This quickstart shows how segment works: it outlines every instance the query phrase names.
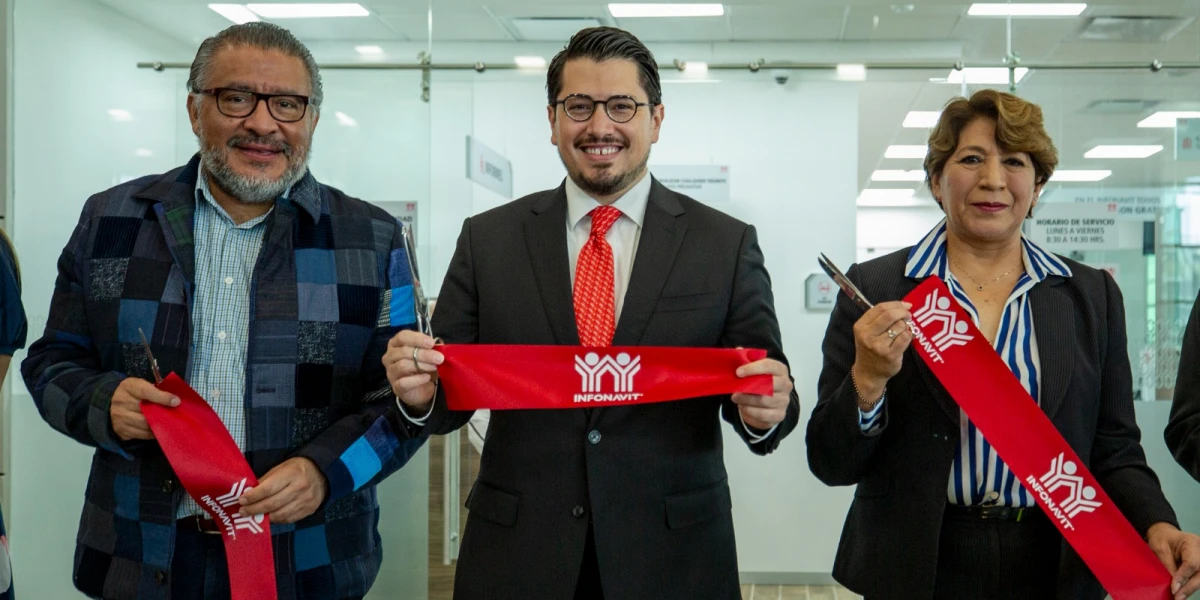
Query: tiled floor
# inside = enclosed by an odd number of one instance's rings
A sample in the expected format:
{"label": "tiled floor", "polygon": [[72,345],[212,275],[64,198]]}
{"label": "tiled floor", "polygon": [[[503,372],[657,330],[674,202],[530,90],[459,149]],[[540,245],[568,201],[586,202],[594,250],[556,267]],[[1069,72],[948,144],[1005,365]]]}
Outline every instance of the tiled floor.
{"label": "tiled floor", "polygon": [[743,600],[861,600],[860,596],[840,586],[812,586],[742,585],[742,594]]}

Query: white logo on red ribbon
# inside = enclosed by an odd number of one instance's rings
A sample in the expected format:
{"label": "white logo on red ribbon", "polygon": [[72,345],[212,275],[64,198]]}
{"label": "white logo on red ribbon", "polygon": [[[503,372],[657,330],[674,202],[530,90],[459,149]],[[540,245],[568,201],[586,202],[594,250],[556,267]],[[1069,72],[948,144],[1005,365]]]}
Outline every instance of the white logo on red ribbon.
{"label": "white logo on red ribbon", "polygon": [[[575,357],[575,369],[581,378],[581,394],[575,394],[574,402],[616,402],[640,399],[643,394],[634,392],[634,377],[641,369],[641,357],[622,352],[614,356],[601,356],[593,351],[585,355]],[[606,379],[611,382],[612,393],[602,393]]]}
{"label": "white logo on red ribbon", "polygon": [[967,322],[959,320],[957,314],[950,308],[952,299],[940,295],[939,290],[935,289],[925,300],[924,305],[913,314],[914,318],[923,328],[928,327],[933,323],[941,323],[941,330],[932,336],[930,341],[935,345],[939,352],[944,352],[951,347],[964,345],[974,338],[967,333],[969,326]]}
{"label": "white logo on red ribbon", "polygon": [[253,534],[258,534],[264,531],[262,524],[266,515],[242,516],[235,512],[231,515],[225,509],[236,505],[243,494],[254,488],[247,486],[247,477],[232,485],[229,492],[214,499],[208,495],[204,495],[201,499],[213,515],[215,519],[221,522],[226,534],[236,539],[236,530],[246,530]]}
{"label": "white logo on red ribbon", "polygon": [[[1061,453],[1051,461],[1050,470],[1040,478],[1029,475],[1025,482],[1031,491],[1038,495],[1047,506],[1047,511],[1067,529],[1076,529],[1071,520],[1080,514],[1093,512],[1102,506],[1102,502],[1095,500],[1097,493],[1096,487],[1087,484],[1084,478],[1076,473],[1079,469],[1075,462],[1065,459],[1065,453]],[[1056,501],[1050,496],[1064,486],[1068,491],[1066,497]]]}

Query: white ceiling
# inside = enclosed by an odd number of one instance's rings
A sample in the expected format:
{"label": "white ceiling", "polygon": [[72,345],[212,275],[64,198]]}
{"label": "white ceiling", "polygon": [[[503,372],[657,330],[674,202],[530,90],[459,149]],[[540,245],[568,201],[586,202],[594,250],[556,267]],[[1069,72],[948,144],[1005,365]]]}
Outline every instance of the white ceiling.
{"label": "white ceiling", "polygon": [[[967,17],[968,1],[925,0],[902,4],[880,0],[738,0],[726,3],[723,17],[680,19],[612,19],[604,2],[572,0],[436,0],[433,5],[433,44],[453,44],[476,42],[515,46],[524,42],[513,20],[531,18],[589,18],[628,29],[649,44],[707,44],[712,46],[788,48],[787,43],[832,43],[834,48],[861,48],[864,42],[899,42],[921,48],[917,43],[954,42],[965,62],[999,64],[1006,53],[1009,34],[1005,19]],[[1042,105],[1061,156],[1060,169],[1108,168],[1115,172],[1103,185],[1135,186],[1179,183],[1188,177],[1200,177],[1200,163],[1174,162],[1171,129],[1138,129],[1135,124],[1152,110],[1123,114],[1103,114],[1085,109],[1096,100],[1148,100],[1163,103],[1188,103],[1200,111],[1200,71],[1056,71],[1034,70],[1020,85],[1020,94]],[[1200,64],[1200,0],[1093,0],[1079,18],[1014,19],[1011,45],[1025,64],[1139,63]],[[923,144],[926,131],[899,127],[908,110],[938,110],[961,86],[928,82],[946,72],[873,72],[862,86],[860,106],[860,182],[866,187],[873,169],[920,169],[920,159],[882,159],[887,144]],[[333,45],[427,43],[429,0],[361,0],[372,16],[348,19],[306,19],[279,21],[304,41],[324,47]],[[95,0],[190,47],[230,23],[207,8],[208,0]],[[1083,32],[1095,17],[1180,17],[1179,29],[1167,40],[1135,40],[1125,36],[1101,41],[1084,39]],[[1096,143],[1155,143],[1167,148],[1150,159],[1096,161],[1081,158]],[[768,55],[767,61],[805,61],[806,56]],[[872,187],[903,187],[908,184],[886,183]],[[944,63],[944,55],[928,59]]]}

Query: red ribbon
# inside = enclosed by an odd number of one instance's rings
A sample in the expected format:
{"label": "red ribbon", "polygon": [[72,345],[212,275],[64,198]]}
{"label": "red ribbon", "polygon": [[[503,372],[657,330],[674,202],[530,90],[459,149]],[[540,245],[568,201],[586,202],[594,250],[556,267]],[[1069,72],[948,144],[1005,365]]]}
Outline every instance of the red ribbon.
{"label": "red ribbon", "polygon": [[180,398],[180,405],[172,408],[144,401],[141,408],[159,444],[185,489],[221,528],[230,576],[231,600],[277,600],[277,595],[269,518],[265,515],[243,518],[237,515],[240,496],[259,482],[223,423],[204,399],[172,372],[157,387]]}
{"label": "red ribbon", "polygon": [[446,358],[438,368],[439,377],[445,389],[447,405],[451,410],[592,408],[660,402],[722,394],[741,393],[773,395],[773,382],[770,374],[740,378],[735,374],[738,367],[767,357],[765,350],[655,347],[597,347],[502,345],[444,345],[436,347]]}
{"label": "red ribbon", "polygon": [[1169,600],[1170,575],[1090,472],[987,341],[941,280],[931,276],[904,299],[913,305],[912,346],[1025,487],[1115,600]]}

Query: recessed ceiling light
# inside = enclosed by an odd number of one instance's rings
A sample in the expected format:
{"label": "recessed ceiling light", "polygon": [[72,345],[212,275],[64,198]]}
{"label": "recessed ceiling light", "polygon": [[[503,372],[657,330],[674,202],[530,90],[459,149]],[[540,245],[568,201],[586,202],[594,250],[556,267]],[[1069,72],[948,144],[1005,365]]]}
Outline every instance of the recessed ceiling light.
{"label": "recessed ceiling light", "polygon": [[[964,80],[968,84],[974,84],[995,85],[1009,83],[1008,67],[969,67],[961,70],[953,69],[946,79],[946,83],[955,84],[962,84]],[[1019,82],[1028,73],[1029,69],[1024,67],[1017,67],[1014,73],[1015,82]]]}
{"label": "recessed ceiling light", "polygon": [[863,64],[838,64],[836,68],[836,79],[843,81],[865,81],[866,77],[866,66]]}
{"label": "recessed ceiling light", "polygon": [[1014,16],[1021,17],[1067,17],[1078,16],[1087,8],[1087,4],[1083,3],[975,3],[968,9],[968,15],[973,16],[1000,17]]}
{"label": "recessed ceiling light", "polygon": [[1093,148],[1084,154],[1084,158],[1145,158],[1153,155],[1163,150],[1163,145],[1098,145]]}
{"label": "recessed ceiling light", "polygon": [[106,112],[112,120],[123,122],[132,121],[133,117],[130,111],[123,109],[110,109]]}
{"label": "recessed ceiling light", "polygon": [[278,4],[253,3],[245,6],[261,18],[271,19],[311,18],[346,17],[365,17],[370,15],[369,11],[358,3],[328,3],[306,4],[298,3]]}
{"label": "recessed ceiling light", "polygon": [[920,182],[925,180],[925,172],[922,170],[877,170],[872,173],[871,180],[885,182]]}
{"label": "recessed ceiling light", "polygon": [[1049,181],[1058,183],[1067,182],[1098,182],[1112,175],[1112,170],[1056,170],[1051,177]]}
{"label": "recessed ceiling light", "polygon": [[635,4],[616,3],[608,5],[608,9],[614,18],[655,17],[703,17],[720,16],[724,15],[724,9],[722,4]]}
{"label": "recessed ceiling light", "polygon": [[890,158],[911,159],[915,158],[924,159],[927,154],[927,146],[923,145],[889,145],[885,151],[885,158]]}
{"label": "recessed ceiling light", "polygon": [[911,111],[907,113],[902,127],[909,128],[931,128],[936,125],[940,116],[940,111]]}
{"label": "recessed ceiling light", "polygon": [[515,56],[514,61],[517,66],[523,68],[544,68],[547,66],[547,62],[545,58],[541,56]]}
{"label": "recessed ceiling light", "polygon": [[252,12],[243,5],[239,4],[208,4],[208,8],[237,24],[259,21],[259,17]]}
{"label": "recessed ceiling light", "polygon": [[385,54],[383,48],[377,45],[361,45],[355,46],[355,50],[358,54],[366,56],[377,56]]}
{"label": "recessed ceiling light", "polygon": [[1158,111],[1141,121],[1136,125],[1140,128],[1175,128],[1177,119],[1193,119],[1200,118],[1200,111]]}
{"label": "recessed ceiling light", "polygon": [[135,156],[140,157],[152,157],[154,153],[152,150],[144,148],[139,148],[134,151]]}
{"label": "recessed ceiling light", "polygon": [[335,117],[340,125],[348,127],[355,127],[358,125],[357,121],[345,113],[340,111],[335,111]]}
{"label": "recessed ceiling light", "polygon": [[888,206],[911,201],[915,194],[915,189],[881,189],[869,188],[861,191],[857,199],[857,204],[861,205]]}

